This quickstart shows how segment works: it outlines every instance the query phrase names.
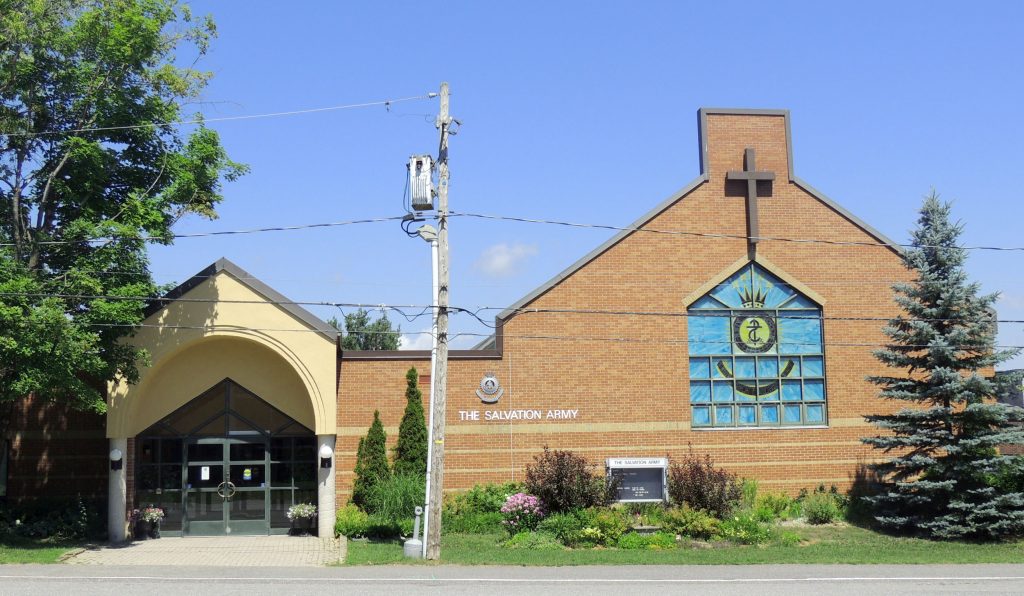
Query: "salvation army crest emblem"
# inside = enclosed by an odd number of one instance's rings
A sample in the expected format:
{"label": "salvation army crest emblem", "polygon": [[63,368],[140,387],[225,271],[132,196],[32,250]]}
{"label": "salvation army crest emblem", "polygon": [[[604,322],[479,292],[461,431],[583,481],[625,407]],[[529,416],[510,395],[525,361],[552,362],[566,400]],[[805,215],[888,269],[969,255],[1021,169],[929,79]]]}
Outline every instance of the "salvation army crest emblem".
{"label": "salvation army crest emblem", "polygon": [[495,374],[488,373],[481,379],[479,387],[476,391],[476,394],[482,402],[492,404],[497,402],[503,394],[504,390],[501,386]]}

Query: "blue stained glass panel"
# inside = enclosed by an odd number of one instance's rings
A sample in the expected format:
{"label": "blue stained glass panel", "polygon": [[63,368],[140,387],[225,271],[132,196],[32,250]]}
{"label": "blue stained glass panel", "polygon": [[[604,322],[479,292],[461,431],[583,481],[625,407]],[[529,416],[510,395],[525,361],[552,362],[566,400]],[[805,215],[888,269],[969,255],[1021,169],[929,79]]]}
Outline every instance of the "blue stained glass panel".
{"label": "blue stained glass panel", "polygon": [[695,381],[690,383],[690,399],[691,403],[711,402],[711,383],[706,381]]}
{"label": "blue stained glass panel", "polygon": [[689,321],[689,351],[691,355],[718,354],[727,354],[731,352],[731,346],[729,332],[729,317],[721,316],[690,316]]}
{"label": "blue stained glass panel", "polygon": [[777,359],[773,357],[766,358],[758,358],[758,377],[774,377],[778,376],[779,368]]}
{"label": "blue stained glass panel", "polygon": [[736,358],[735,363],[735,377],[738,378],[752,379],[756,377],[755,366],[755,362],[754,358]]}
{"label": "blue stained glass panel", "polygon": [[733,418],[733,410],[732,406],[715,406],[715,423],[721,425],[728,425],[732,424]]}
{"label": "blue stained glass panel", "polygon": [[821,341],[821,319],[804,317],[816,317],[817,313],[809,311],[797,311],[792,314],[802,318],[790,318],[785,314],[781,314],[778,320],[779,346],[780,353],[793,354],[813,354],[822,352]]}
{"label": "blue stained glass panel", "polygon": [[804,399],[808,401],[824,401],[825,397],[824,392],[824,381],[816,379],[817,380],[805,380],[804,385],[805,394],[804,395]]}
{"label": "blue stained glass panel", "polygon": [[733,401],[734,392],[732,382],[716,382],[713,389],[714,393],[714,401],[718,402],[729,401]]}
{"label": "blue stained glass panel", "polygon": [[779,307],[783,309],[798,308],[818,308],[818,305],[802,295],[797,294],[790,301]]}
{"label": "blue stained glass panel", "polygon": [[710,364],[708,358],[691,358],[689,362],[689,374],[691,379],[702,379],[710,377]]}
{"label": "blue stained glass panel", "polygon": [[721,309],[728,306],[709,296],[704,296],[689,306],[692,309]]}
{"label": "blue stained glass panel", "polygon": [[756,406],[739,406],[739,415],[738,419],[740,424],[756,424]]}
{"label": "blue stained glass panel", "polygon": [[799,423],[801,420],[801,405],[785,405],[784,410],[783,419],[785,423]]}
{"label": "blue stained glass panel", "polygon": [[744,296],[749,294],[751,290],[751,273],[749,267],[745,267],[717,286],[709,293],[714,298],[726,304],[730,307],[737,308],[742,306]]}
{"label": "blue stained glass panel", "polygon": [[[689,368],[693,426],[779,425],[824,424],[826,419],[821,312],[820,306],[757,264],[752,263],[743,267],[690,306],[689,333]],[[738,343],[733,343],[734,322],[749,316],[753,310],[775,323],[776,341],[762,353],[747,351]]]}
{"label": "blue stained glass panel", "polygon": [[822,358],[820,357],[804,357],[803,361],[804,371],[804,375],[808,377],[818,377],[823,376],[823,369]]}

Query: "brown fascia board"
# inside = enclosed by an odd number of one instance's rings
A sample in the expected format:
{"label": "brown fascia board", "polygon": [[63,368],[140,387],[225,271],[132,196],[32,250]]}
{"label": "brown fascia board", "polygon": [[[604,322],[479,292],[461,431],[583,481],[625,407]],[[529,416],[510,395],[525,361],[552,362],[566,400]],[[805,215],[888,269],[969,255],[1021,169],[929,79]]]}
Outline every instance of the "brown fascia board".
{"label": "brown fascia board", "polygon": [[[431,350],[340,350],[340,361],[429,361],[431,357]],[[449,350],[449,360],[486,360],[501,359],[501,352],[495,349],[483,350],[468,349],[470,350]]]}
{"label": "brown fascia board", "polygon": [[332,342],[338,342],[338,330],[300,306],[293,303],[286,297],[227,259],[222,257],[189,279],[149,304],[144,313],[145,318],[152,316],[175,300],[180,298],[200,284],[221,272],[225,272],[250,289],[270,302],[275,304]]}

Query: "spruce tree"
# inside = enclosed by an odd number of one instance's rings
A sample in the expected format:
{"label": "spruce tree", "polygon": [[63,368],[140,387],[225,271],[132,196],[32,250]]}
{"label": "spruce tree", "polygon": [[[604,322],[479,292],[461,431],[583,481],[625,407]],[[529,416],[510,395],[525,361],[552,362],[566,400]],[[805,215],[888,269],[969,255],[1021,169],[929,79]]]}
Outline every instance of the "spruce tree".
{"label": "spruce tree", "polygon": [[426,472],[427,454],[427,430],[425,421],[421,390],[417,387],[418,379],[417,370],[413,367],[408,370],[406,376],[407,384],[406,393],[407,405],[400,425],[398,438],[395,450],[394,473],[420,476],[424,476]]}
{"label": "spruce tree", "polygon": [[355,471],[356,477],[353,488],[353,502],[361,506],[366,505],[366,496],[374,485],[383,480],[390,478],[391,474],[388,463],[386,451],[386,434],[380,420],[379,411],[375,411],[373,421],[365,438],[360,440]]}
{"label": "spruce tree", "polygon": [[360,437],[357,449],[356,460],[354,471],[353,489],[351,502],[360,507],[365,506],[367,492],[364,468],[365,437]]}
{"label": "spruce tree", "polygon": [[1016,353],[997,349],[995,341],[994,303],[998,295],[979,295],[979,284],[968,282],[964,267],[967,252],[957,244],[963,225],[950,222],[950,206],[933,193],[924,202],[912,239],[913,247],[904,254],[906,266],[915,274],[914,282],[893,285],[896,301],[904,312],[883,328],[890,341],[886,347],[875,352],[877,358],[895,371],[889,376],[871,377],[871,381],[881,387],[881,398],[906,402],[908,406],[894,414],[866,416],[868,420],[887,433],[862,440],[891,456],[890,460],[873,466],[882,479],[881,492],[867,501],[873,506],[875,518],[884,528],[944,539],[988,539],[1024,533],[1024,494],[1007,488],[998,478],[1019,465],[1021,459],[999,454],[1000,445],[1024,443],[1024,429],[1016,424],[1024,420],[1024,411],[996,403],[997,384],[982,373]]}

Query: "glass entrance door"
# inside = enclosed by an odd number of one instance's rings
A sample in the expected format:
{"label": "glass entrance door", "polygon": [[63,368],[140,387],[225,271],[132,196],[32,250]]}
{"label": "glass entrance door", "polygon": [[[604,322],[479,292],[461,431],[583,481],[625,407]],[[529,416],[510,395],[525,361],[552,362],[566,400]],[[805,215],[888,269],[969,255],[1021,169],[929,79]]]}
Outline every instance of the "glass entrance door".
{"label": "glass entrance door", "polygon": [[269,493],[267,481],[268,455],[267,442],[263,437],[241,438],[210,437],[193,439],[188,442],[186,452],[186,476],[183,531],[189,535],[208,535],[239,534],[243,535],[268,534],[270,529],[269,516]]}

